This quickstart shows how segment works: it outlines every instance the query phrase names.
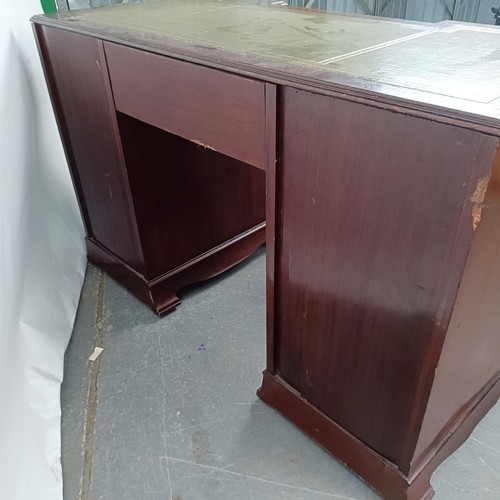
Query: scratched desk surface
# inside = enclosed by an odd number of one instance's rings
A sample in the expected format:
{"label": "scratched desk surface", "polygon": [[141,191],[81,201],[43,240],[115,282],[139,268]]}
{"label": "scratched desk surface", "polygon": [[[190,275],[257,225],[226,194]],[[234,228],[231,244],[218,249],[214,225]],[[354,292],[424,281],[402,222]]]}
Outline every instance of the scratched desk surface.
{"label": "scratched desk surface", "polygon": [[359,16],[355,17],[273,5],[258,5],[254,2],[181,0],[148,2],[35,17],[36,22],[55,25],[59,24],[76,31],[91,33],[108,40],[119,41],[161,52],[175,51],[194,58],[211,59],[230,69],[294,81],[307,81],[326,86],[333,84],[372,92],[481,116],[493,127],[499,127],[500,109],[500,28],[473,24],[448,22],[429,24]]}

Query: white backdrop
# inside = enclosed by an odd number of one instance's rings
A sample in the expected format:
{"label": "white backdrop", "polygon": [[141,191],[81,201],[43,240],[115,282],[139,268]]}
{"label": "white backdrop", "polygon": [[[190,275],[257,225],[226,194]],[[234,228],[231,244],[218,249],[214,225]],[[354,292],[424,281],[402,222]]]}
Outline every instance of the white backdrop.
{"label": "white backdrop", "polygon": [[0,402],[0,499],[58,500],[62,498],[62,480],[60,460],[60,384],[63,373],[63,357],[71,332],[85,269],[85,260],[82,225],[49,100],[29,21],[31,15],[42,12],[39,0],[19,0],[8,4],[3,0],[0,21]]}

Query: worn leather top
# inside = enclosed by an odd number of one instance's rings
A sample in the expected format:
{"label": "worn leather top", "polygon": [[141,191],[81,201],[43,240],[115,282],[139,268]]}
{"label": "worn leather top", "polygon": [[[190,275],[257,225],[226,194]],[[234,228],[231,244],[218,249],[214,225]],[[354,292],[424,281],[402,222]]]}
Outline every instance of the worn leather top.
{"label": "worn leather top", "polygon": [[35,16],[32,21],[90,34],[105,39],[214,66],[276,82],[286,82],[366,96],[367,92],[373,95],[385,96],[391,103],[409,106],[433,113],[446,113],[495,128],[499,128],[500,110],[500,28],[464,23],[447,22],[432,24],[359,16],[349,16],[302,9],[295,9],[265,2],[244,2],[232,0],[169,0],[121,5],[104,8]]}

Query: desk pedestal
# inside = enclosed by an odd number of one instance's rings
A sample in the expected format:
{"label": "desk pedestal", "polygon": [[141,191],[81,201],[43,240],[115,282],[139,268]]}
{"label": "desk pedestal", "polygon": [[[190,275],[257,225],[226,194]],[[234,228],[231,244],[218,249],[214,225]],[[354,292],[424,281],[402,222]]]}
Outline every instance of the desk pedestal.
{"label": "desk pedestal", "polygon": [[267,224],[275,242],[268,267],[268,343],[270,356],[259,396],[286,416],[387,498],[397,500],[429,498],[433,495],[429,480],[433,470],[463,441],[500,395],[500,307],[500,156],[497,152],[498,139],[478,132],[354,102],[283,87],[278,105],[278,156],[281,160],[275,174],[276,191],[268,201],[273,207]]}
{"label": "desk pedestal", "polygon": [[[217,81],[217,75],[186,63],[176,63],[176,75],[182,70],[191,77],[186,80],[185,99],[180,98],[179,82],[157,77],[153,81],[162,87],[157,93],[134,86],[123,90],[118,82],[131,81],[121,77],[120,60],[130,64],[133,55],[142,63],[149,58],[145,52],[130,49],[129,53],[115,55],[114,44],[108,44],[109,54],[105,53],[104,42],[95,38],[37,25],[35,31],[44,67],[87,233],[88,258],[103,268],[159,314],[167,313],[180,304],[176,291],[189,284],[210,278],[238,263],[265,242],[265,173],[263,169],[263,151],[256,157],[247,152],[246,143],[229,151],[233,156],[225,154],[225,143],[219,144],[223,152],[215,151],[208,141],[217,135],[217,115],[224,106],[225,88],[221,90],[220,102],[214,104],[213,95],[205,98],[212,106],[213,117],[209,127],[202,128],[195,114],[181,113],[178,109],[163,110],[161,123],[157,123],[152,115],[166,102],[189,107],[195,98],[202,103],[201,88],[188,88],[203,78]],[[242,79],[252,91],[251,109],[257,120],[264,111],[264,84],[253,85],[250,80]],[[142,120],[116,109],[115,96],[121,88],[124,106],[137,101]],[[193,134],[204,141],[192,141],[173,132],[189,134],[189,123],[195,124]],[[151,55],[158,58],[159,71],[170,70],[168,59]],[[251,137],[254,142],[264,141],[264,127]],[[149,81],[143,70],[133,76],[138,81]],[[222,77],[224,85],[239,85],[240,81],[235,82]],[[160,98],[162,94],[174,93],[170,100]],[[230,128],[234,134],[240,133],[236,124]],[[113,87],[108,66],[115,80]],[[150,117],[155,126],[145,123]],[[248,164],[237,157],[241,157],[253,164]],[[223,127],[229,125],[220,118]]]}

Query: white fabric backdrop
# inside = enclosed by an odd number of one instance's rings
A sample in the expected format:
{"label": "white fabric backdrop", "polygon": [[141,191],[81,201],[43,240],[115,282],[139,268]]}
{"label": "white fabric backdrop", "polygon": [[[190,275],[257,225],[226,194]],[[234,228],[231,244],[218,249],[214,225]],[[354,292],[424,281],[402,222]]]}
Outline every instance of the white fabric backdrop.
{"label": "white fabric backdrop", "polygon": [[0,21],[0,402],[0,498],[8,500],[57,500],[62,498],[62,479],[60,461],[60,383],[62,379],[64,352],[70,337],[85,269],[83,229],[38,57],[29,20],[32,15],[41,12],[39,0],[19,0],[8,4],[3,0]]}

